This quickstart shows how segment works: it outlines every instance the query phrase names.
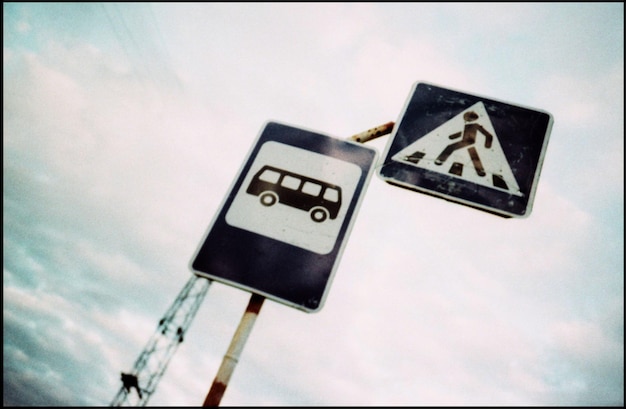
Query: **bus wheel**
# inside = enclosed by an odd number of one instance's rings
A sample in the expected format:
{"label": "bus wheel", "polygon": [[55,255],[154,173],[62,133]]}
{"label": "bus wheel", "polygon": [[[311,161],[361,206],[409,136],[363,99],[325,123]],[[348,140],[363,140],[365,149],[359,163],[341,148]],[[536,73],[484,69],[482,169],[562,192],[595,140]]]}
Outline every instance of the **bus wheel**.
{"label": "bus wheel", "polygon": [[329,216],[328,212],[325,208],[319,207],[314,207],[310,212],[310,216],[313,221],[317,222],[321,222],[325,221],[328,217]]}
{"label": "bus wheel", "polygon": [[265,192],[260,195],[260,200],[261,204],[268,207],[274,205],[277,201],[278,199],[276,194],[272,192]]}

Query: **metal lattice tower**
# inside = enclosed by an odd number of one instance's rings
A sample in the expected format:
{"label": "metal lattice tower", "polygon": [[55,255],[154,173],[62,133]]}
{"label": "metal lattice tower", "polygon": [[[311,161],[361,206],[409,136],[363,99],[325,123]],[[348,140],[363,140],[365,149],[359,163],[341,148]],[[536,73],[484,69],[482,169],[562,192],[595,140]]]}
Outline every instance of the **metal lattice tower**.
{"label": "metal lattice tower", "polygon": [[145,406],[153,393],[169,362],[181,342],[209,288],[212,281],[192,274],[190,278],[164,316],[159,322],[158,326],[136,361],[130,373],[122,373],[122,385],[109,406]]}

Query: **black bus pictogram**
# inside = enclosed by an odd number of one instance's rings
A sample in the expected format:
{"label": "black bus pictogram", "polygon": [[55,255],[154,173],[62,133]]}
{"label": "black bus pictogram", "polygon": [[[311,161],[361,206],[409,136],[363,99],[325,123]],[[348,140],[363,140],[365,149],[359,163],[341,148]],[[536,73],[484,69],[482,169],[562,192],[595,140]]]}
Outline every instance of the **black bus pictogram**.
{"label": "black bus pictogram", "polygon": [[341,206],[341,188],[338,186],[271,166],[264,166],[255,174],[246,191],[248,193],[259,197],[261,204],[265,206],[271,206],[278,202],[288,206],[309,212],[311,219],[316,222],[322,222],[328,218],[335,219]]}

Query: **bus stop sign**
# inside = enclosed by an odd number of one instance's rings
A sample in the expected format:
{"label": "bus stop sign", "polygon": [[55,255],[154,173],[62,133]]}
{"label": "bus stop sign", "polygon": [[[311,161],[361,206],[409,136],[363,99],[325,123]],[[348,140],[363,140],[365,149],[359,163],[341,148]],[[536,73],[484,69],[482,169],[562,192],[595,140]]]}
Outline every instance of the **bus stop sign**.
{"label": "bus stop sign", "polygon": [[267,122],[260,133],[192,259],[190,267],[195,274],[242,289],[307,312],[317,312],[323,305],[333,276],[373,170],[377,154],[376,150],[351,141],[338,139],[318,133],[274,122]]}
{"label": "bus stop sign", "polygon": [[504,217],[526,217],[530,213],[542,164],[553,122],[552,116],[546,112],[418,82],[414,85],[386,147],[379,176],[387,182],[463,204]]}

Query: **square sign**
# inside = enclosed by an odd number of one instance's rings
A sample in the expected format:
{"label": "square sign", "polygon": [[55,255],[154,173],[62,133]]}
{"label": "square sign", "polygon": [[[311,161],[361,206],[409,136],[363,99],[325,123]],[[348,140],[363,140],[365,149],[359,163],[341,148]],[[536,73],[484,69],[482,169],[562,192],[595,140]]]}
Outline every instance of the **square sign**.
{"label": "square sign", "polygon": [[263,128],[192,260],[191,267],[195,274],[242,289],[307,312],[317,311],[322,307],[336,268],[373,170],[377,154],[376,150],[351,141],[336,138],[274,122],[267,122]]}
{"label": "square sign", "polygon": [[530,214],[540,172],[553,122],[552,116],[545,112],[419,82],[414,84],[408,99],[386,147],[379,175],[386,182],[436,196],[505,217],[526,217]]}

